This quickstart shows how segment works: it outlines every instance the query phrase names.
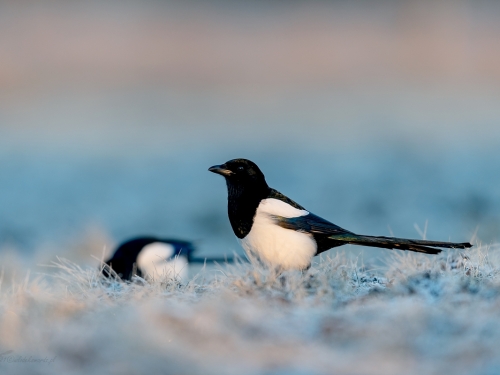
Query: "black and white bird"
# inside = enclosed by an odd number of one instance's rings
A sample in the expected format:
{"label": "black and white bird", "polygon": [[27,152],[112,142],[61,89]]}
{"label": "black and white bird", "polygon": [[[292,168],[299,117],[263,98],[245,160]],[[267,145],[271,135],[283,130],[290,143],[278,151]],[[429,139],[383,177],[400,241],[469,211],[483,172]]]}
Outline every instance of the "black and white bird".
{"label": "black and white bird", "polygon": [[249,258],[257,258],[262,263],[279,270],[293,269],[302,270],[309,268],[313,257],[329,249],[347,244],[351,244],[390,249],[407,250],[429,254],[439,254],[441,248],[468,248],[473,246],[469,243],[455,243],[359,235],[344,229],[308,211],[303,207],[278,191],[269,187],[262,172],[256,164],[246,159],[233,159],[221,165],[212,166],[209,171],[225,176],[228,193],[228,214],[230,223],[235,234],[240,241]]}
{"label": "black and white bird", "polygon": [[195,247],[191,242],[174,239],[162,239],[154,237],[138,237],[126,241],[120,244],[115,251],[112,257],[105,262],[106,266],[102,268],[103,275],[107,277],[111,276],[110,268],[123,280],[131,280],[134,274],[149,280],[167,278],[171,279],[186,280],[188,276],[189,264],[210,262],[231,263],[235,259],[228,257],[214,257],[208,258],[194,257]]}

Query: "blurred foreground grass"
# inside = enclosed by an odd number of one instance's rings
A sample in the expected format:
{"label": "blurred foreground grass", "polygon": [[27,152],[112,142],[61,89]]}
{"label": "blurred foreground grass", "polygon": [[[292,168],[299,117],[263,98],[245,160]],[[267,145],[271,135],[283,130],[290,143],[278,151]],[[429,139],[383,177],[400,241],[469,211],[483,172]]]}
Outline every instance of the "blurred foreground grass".
{"label": "blurred foreground grass", "polygon": [[[500,366],[500,318],[500,253],[497,248],[477,245],[469,252],[449,251],[435,257],[395,252],[382,268],[373,269],[340,253],[332,257],[323,257],[308,273],[289,272],[279,277],[250,265],[220,266],[215,273],[204,269],[185,285],[165,280],[149,284],[138,281],[130,284],[111,282],[100,278],[95,267],[82,268],[77,264],[61,259],[54,264],[56,273],[51,275],[31,275],[13,280],[2,276],[0,288],[0,354],[0,370],[2,374],[81,374],[94,373],[125,374],[144,373],[191,374],[495,374]],[[18,267],[17,276],[23,275],[23,266],[6,263],[4,258],[3,269]],[[23,358],[50,359],[47,363],[15,361]]]}

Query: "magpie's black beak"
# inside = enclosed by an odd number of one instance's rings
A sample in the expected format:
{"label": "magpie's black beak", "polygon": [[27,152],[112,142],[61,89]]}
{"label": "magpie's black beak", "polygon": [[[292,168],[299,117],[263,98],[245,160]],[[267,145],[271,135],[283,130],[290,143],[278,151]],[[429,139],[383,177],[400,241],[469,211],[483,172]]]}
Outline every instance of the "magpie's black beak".
{"label": "magpie's black beak", "polygon": [[228,169],[227,169],[225,164],[221,164],[223,165],[217,165],[213,166],[208,169],[209,171],[214,173],[219,174],[225,177],[229,176],[233,174],[233,172]]}

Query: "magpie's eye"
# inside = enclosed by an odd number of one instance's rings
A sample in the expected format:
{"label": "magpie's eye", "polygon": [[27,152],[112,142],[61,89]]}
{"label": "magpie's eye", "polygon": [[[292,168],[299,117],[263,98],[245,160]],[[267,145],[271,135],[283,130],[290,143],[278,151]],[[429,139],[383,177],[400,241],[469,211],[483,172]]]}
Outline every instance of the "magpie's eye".
{"label": "magpie's eye", "polygon": [[239,171],[243,171],[244,169],[244,167],[243,166],[239,166],[238,169]]}

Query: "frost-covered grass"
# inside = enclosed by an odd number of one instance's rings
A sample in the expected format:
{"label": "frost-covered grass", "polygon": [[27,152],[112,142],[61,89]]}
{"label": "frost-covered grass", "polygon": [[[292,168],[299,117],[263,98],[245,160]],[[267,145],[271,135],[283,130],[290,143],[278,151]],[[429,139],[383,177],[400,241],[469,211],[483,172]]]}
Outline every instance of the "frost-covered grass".
{"label": "frost-covered grass", "polygon": [[[470,251],[449,251],[435,257],[394,251],[384,267],[372,269],[341,254],[324,258],[306,273],[292,272],[279,275],[245,264],[221,266],[217,272],[202,271],[185,285],[166,280],[149,283],[139,280],[128,284],[102,279],[94,267],[84,268],[63,259],[56,261],[56,273],[49,276],[28,274],[25,279],[10,283],[4,275],[0,289],[0,354],[0,374],[15,374],[300,374],[496,374],[500,372],[500,252],[493,247],[477,246]],[[46,358],[50,363],[32,362]]]}

